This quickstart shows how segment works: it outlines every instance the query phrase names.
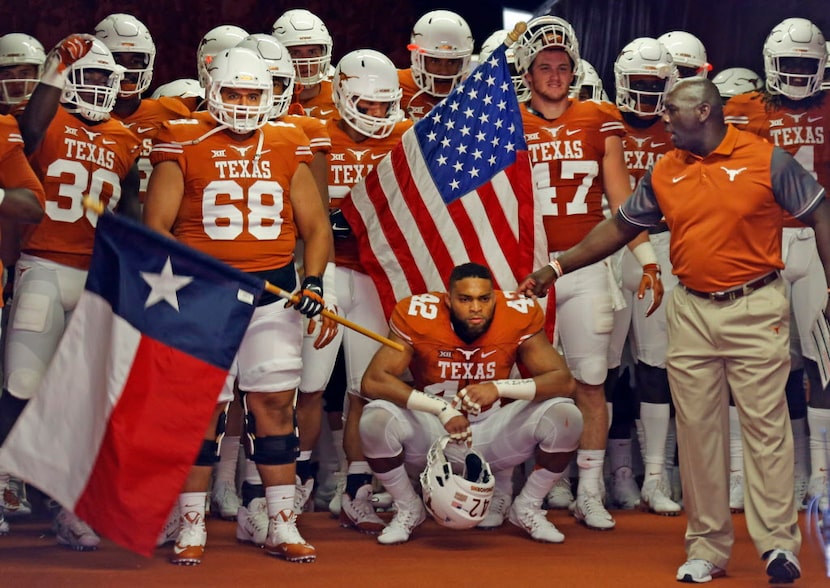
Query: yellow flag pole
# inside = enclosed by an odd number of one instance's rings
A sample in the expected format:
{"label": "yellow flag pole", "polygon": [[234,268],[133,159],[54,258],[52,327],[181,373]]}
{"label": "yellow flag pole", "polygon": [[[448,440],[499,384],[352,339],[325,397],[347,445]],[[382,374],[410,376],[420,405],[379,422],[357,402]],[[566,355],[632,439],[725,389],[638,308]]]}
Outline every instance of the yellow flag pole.
{"label": "yellow flag pole", "polygon": [[[402,345],[355,323],[329,310],[324,308],[321,314],[343,326],[351,329],[381,343],[399,351],[403,351]],[[274,294],[290,301],[295,304],[299,303],[300,297],[265,280],[265,289]],[[105,211],[103,203],[98,200],[93,200],[89,196],[85,196],[83,200],[84,206],[101,216]]]}

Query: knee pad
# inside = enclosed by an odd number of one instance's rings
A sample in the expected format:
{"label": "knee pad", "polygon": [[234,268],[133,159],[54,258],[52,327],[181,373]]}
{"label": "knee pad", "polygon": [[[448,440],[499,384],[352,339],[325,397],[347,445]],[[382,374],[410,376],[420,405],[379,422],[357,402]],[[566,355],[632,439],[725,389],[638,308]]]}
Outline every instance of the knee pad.
{"label": "knee pad", "polygon": [[795,419],[806,418],[807,410],[807,404],[806,393],[804,387],[804,369],[792,370],[789,374],[785,389],[790,418]]}
{"label": "knee pad", "polygon": [[583,418],[579,409],[571,402],[563,402],[559,401],[547,408],[537,428],[537,439],[539,439],[539,448],[546,453],[560,453],[574,451],[578,448],[579,442],[583,428]]}
{"label": "knee pad", "polygon": [[198,466],[212,466],[219,461],[219,444],[215,441],[203,440],[202,444],[196,458],[195,465]]}
{"label": "knee pad", "polygon": [[12,391],[16,397],[26,400],[33,398],[39,388],[44,374],[36,370],[29,368],[19,368],[8,371],[7,382],[7,388]]}
{"label": "knee pad", "polygon": [[299,455],[299,439],[296,434],[291,434],[287,435],[256,437],[253,441],[253,453],[250,458],[255,464],[272,465],[284,465],[294,463]]}
{"label": "knee pad", "polygon": [[577,380],[589,385],[595,386],[603,384],[607,375],[607,359],[604,357],[588,357],[579,361],[579,374],[575,373],[574,376]]}
{"label": "knee pad", "polygon": [[379,407],[364,408],[359,424],[359,433],[365,456],[369,458],[376,459],[393,457],[400,454],[403,450],[402,437],[403,432],[397,419],[389,411]]}
{"label": "knee pad", "polygon": [[637,362],[635,370],[638,391],[641,401],[654,404],[664,404],[670,402],[671,396],[666,369],[652,366],[641,362]]}

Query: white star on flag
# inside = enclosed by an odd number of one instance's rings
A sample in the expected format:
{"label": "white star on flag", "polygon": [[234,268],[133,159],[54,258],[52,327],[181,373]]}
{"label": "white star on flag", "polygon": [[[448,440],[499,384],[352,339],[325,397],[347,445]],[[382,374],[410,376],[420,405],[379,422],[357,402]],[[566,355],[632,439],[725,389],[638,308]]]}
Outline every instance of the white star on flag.
{"label": "white star on flag", "polygon": [[194,278],[190,276],[177,276],[173,274],[170,258],[169,255],[161,272],[162,273],[140,272],[144,281],[152,288],[145,303],[145,309],[161,301],[165,301],[177,311],[179,311],[179,305],[176,292],[190,283]]}

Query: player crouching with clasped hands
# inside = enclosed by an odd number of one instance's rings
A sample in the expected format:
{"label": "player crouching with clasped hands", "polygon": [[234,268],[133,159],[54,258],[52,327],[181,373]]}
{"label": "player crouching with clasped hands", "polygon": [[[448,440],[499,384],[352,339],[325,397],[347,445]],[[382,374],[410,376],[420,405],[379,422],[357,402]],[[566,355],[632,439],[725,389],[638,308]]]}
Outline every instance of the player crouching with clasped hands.
{"label": "player crouching with clasped hands", "polygon": [[[578,446],[583,424],[582,415],[571,399],[576,385],[562,357],[552,348],[543,331],[543,312],[536,302],[515,293],[495,290],[489,269],[481,265],[469,262],[454,268],[449,279],[449,291],[415,295],[398,302],[390,320],[390,338],[404,346],[401,351],[385,346],[375,354],[362,380],[362,394],[371,400],[360,419],[360,434],[365,455],[375,475],[393,498],[396,514],[378,537],[379,544],[405,543],[427,514],[409,478],[423,470],[424,499],[436,519],[448,526],[463,527],[474,521],[479,528],[496,529],[508,515],[510,522],[528,532],[534,540],[552,543],[564,542],[564,537],[548,519],[541,505],[546,494],[561,477]],[[445,475],[471,499],[480,492],[481,510],[473,504],[453,511],[453,494],[438,491],[441,464],[446,458],[458,472],[466,467],[466,475]],[[537,466],[512,504],[512,469],[534,455]],[[489,469],[495,479],[495,489],[488,510],[485,505]],[[508,379],[515,363],[523,365],[530,378]],[[416,389],[400,378],[409,367]]]}

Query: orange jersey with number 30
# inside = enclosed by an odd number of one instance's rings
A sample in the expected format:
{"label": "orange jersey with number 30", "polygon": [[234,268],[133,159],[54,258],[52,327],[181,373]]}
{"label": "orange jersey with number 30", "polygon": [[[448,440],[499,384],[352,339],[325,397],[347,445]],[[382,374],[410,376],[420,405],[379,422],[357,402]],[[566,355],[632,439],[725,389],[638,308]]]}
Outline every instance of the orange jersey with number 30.
{"label": "orange jersey with number 30", "polygon": [[[309,140],[300,128],[290,123],[270,122],[245,140],[235,140],[226,129],[207,136],[218,124],[208,112],[193,113],[193,118],[166,122],[159,133],[151,155],[153,166],[163,161],[176,161],[184,175],[184,194],[172,232],[178,240],[246,272],[263,271],[285,266],[292,261],[297,235],[290,195],[291,180],[299,165],[312,161]],[[258,155],[260,132],[264,134],[261,151]]]}
{"label": "orange jersey with number 30", "polygon": [[410,367],[417,388],[436,395],[451,397],[458,390],[469,384],[508,378],[515,363],[519,346],[528,338],[542,330],[544,319],[542,308],[532,300],[516,293],[495,290],[495,312],[489,329],[472,343],[465,343],[455,334],[443,293],[430,293],[412,296],[397,303],[390,319],[390,329],[414,349]]}
{"label": "orange jersey with number 30", "polygon": [[102,202],[111,210],[117,206],[121,197],[121,182],[127,175],[139,154],[140,140],[119,121],[109,120],[93,125],[70,114],[63,108],[59,107],[40,144],[30,157],[31,166],[42,182],[46,194],[45,214],[40,224],[24,236],[22,250],[27,253],[81,269],[88,269],[91,257],[97,213],[83,208],[83,198],[87,195]]}

